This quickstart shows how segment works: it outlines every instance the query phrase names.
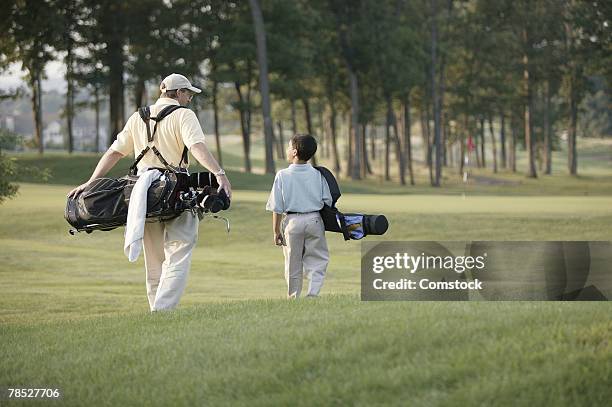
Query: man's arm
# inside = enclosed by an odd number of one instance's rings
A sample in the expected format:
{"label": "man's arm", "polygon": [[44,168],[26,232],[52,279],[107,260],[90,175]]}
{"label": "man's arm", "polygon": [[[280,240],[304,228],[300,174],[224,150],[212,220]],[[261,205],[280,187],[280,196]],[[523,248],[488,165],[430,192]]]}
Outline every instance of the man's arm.
{"label": "man's arm", "polygon": [[90,182],[107,174],[114,166],[124,155],[121,153],[111,149],[108,149],[99,161],[89,180],[83,184],[77,187],[70,191],[67,195],[69,197],[74,197],[84,190]]}
{"label": "man's arm", "polygon": [[[212,155],[204,143],[199,142],[191,145],[190,151],[196,160],[209,171],[212,173],[217,173],[222,169],[216,160]],[[231,185],[226,175],[221,175],[216,177],[219,184],[218,192],[222,189],[225,190],[226,195],[231,199]]]}

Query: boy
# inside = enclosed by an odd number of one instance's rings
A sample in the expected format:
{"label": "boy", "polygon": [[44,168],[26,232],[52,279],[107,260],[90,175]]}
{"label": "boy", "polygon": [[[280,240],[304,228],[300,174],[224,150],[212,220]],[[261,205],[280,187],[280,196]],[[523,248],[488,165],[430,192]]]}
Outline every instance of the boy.
{"label": "boy", "polygon": [[331,206],[332,199],[328,184],[319,171],[312,167],[308,162],[314,155],[317,149],[316,139],[309,135],[295,135],[290,139],[287,151],[287,159],[290,164],[288,168],[278,171],[265,209],[273,212],[273,239],[276,246],[282,246],[285,259],[285,277],[288,287],[287,298],[297,298],[301,295],[304,270],[310,281],[307,296],[311,297],[318,296],[322,286],[329,260],[329,255],[325,235],[324,225],[319,212],[325,203]]}

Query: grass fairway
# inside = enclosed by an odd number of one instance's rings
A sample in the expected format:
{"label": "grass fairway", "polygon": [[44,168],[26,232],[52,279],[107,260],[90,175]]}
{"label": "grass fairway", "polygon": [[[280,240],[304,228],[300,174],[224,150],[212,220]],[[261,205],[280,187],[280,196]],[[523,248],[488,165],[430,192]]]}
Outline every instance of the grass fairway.
{"label": "grass fairway", "polygon": [[136,313],[78,321],[6,326],[3,330],[2,383],[58,386],[64,391],[64,405],[256,406],[273,405],[509,405],[552,405],[585,406],[604,405],[609,398],[612,359],[610,307],[591,303],[360,303],[355,296],[328,296],[315,301],[289,302],[277,300],[255,300],[189,307],[173,313],[152,315]]}
{"label": "grass fairway", "polygon": [[[131,265],[122,253],[122,230],[71,237],[62,214],[68,185],[22,184],[19,196],[0,205],[0,386],[30,387],[53,386],[62,389],[64,405],[308,405],[606,405],[612,380],[612,306],[608,303],[483,302],[461,303],[413,302],[360,303],[359,296],[360,243],[343,241],[337,234],[328,237],[332,259],[321,299],[293,302],[283,301],[282,252],[271,244],[270,217],[264,210],[269,178],[237,175],[235,197],[228,215],[232,222],[232,232],[227,236],[218,220],[203,221],[187,289],[178,311],[150,316],[145,295],[143,260]],[[385,212],[392,225],[387,235],[370,240],[612,240],[612,195],[608,189],[610,175],[585,175],[584,179],[543,178],[540,190],[529,182],[508,188],[476,186],[462,198],[460,187],[439,192],[423,188],[400,194],[396,186],[371,184],[350,185],[340,204],[346,211]],[[71,170],[61,175],[64,184],[76,184],[84,166],[91,166],[94,156],[78,164],[58,155]]]}

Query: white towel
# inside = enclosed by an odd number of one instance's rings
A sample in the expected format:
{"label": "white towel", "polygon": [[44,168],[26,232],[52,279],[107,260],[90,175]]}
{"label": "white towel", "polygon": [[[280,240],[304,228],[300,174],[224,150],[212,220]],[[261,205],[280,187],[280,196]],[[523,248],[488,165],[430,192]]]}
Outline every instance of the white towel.
{"label": "white towel", "polygon": [[144,228],[146,219],[147,203],[147,198],[148,190],[152,183],[159,178],[163,174],[158,170],[149,170],[142,173],[139,177],[132,190],[130,197],[125,233],[124,252],[130,262],[136,261],[139,256],[142,249],[142,241],[144,234]]}

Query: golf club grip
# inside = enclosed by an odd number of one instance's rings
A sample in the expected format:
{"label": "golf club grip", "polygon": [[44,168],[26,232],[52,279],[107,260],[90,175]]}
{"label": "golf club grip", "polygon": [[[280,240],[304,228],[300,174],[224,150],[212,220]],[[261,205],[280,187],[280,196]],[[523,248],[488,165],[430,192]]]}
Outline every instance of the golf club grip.
{"label": "golf club grip", "polygon": [[190,174],[189,179],[189,185],[194,188],[203,188],[209,186],[212,188],[219,188],[219,185],[216,178],[212,173],[208,172],[198,172],[196,173]]}

